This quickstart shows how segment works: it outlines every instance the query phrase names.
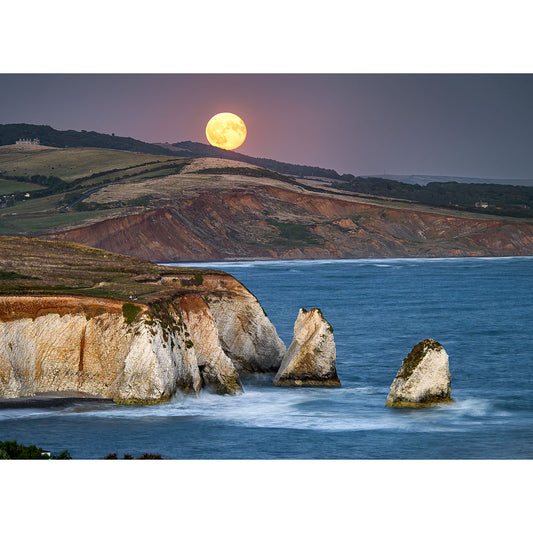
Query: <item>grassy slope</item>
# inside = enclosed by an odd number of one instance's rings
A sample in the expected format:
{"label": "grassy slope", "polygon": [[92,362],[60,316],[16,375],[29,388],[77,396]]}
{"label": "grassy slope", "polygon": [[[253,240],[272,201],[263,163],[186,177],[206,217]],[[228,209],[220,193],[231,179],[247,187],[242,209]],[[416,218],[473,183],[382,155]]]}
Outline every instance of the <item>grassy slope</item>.
{"label": "grassy slope", "polygon": [[156,277],[162,274],[192,277],[199,273],[205,274],[210,273],[227,276],[225,273],[213,270],[162,267],[148,261],[103,251],[68,242],[45,241],[20,237],[0,236],[0,295],[34,294],[39,295],[66,294],[113,298],[128,300],[130,295],[137,297],[139,303],[149,303],[157,298],[176,291],[176,288],[170,288],[137,279],[138,276],[152,275]]}
{"label": "grassy slope", "polygon": [[37,174],[48,176],[55,176],[68,182],[96,173],[117,169],[126,168],[141,164],[164,161],[171,159],[167,156],[136,153],[118,150],[91,148],[46,149],[35,151],[22,151],[6,146],[0,148],[0,171],[5,177],[14,176],[31,176]]}
{"label": "grassy slope", "polygon": [[31,192],[31,191],[43,189],[44,187],[37,184],[31,183],[18,182],[13,180],[0,179],[0,196],[10,194],[16,192]]}
{"label": "grassy slope", "polygon": [[30,234],[43,232],[51,228],[76,225],[95,218],[102,215],[110,215],[109,211],[100,210],[100,211],[81,212],[53,213],[44,212],[40,214],[38,213],[31,213],[8,217],[0,217],[0,234],[10,235],[27,233]]}
{"label": "grassy slope", "polygon": [[10,146],[0,147],[0,174],[6,179],[0,179],[0,192],[4,188],[7,192],[24,191],[42,191],[45,187],[32,183],[19,182],[9,178],[16,176],[30,178],[35,175],[53,176],[65,182],[64,190],[58,193],[53,191],[42,197],[33,197],[18,202],[14,205],[0,210],[0,234],[25,234],[30,235],[54,228],[76,224],[102,216],[115,216],[124,212],[123,206],[102,210],[97,208],[84,211],[65,209],[69,204],[89,192],[111,183],[137,182],[171,174],[185,161],[181,158],[96,148],[72,148],[64,149],[46,148],[23,150]]}

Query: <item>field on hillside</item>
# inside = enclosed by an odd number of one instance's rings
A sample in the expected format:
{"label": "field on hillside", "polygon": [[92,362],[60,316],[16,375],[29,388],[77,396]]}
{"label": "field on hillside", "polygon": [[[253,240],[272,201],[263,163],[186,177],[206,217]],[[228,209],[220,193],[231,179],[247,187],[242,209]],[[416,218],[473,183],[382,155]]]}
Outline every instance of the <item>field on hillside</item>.
{"label": "field on hillside", "polygon": [[37,184],[32,183],[16,182],[18,181],[0,179],[0,196],[10,194],[18,191],[21,192],[25,192],[37,190],[44,188]]}
{"label": "field on hillside", "polygon": [[[0,234],[35,234],[49,230],[78,224],[103,216],[115,216],[140,205],[146,207],[146,198],[137,201],[134,194],[130,200],[123,201],[119,196],[113,205],[99,206],[90,203],[92,194],[111,184],[120,185],[149,183],[155,179],[179,172],[187,160],[181,158],[96,148],[69,148],[63,149],[29,145],[25,146],[0,146],[0,195],[15,193],[15,197],[0,209]],[[24,197],[25,192],[32,194],[29,198]]]}
{"label": "field on hillside", "polygon": [[87,220],[91,220],[103,215],[109,215],[110,211],[104,211],[78,212],[66,212],[50,211],[38,213],[19,214],[8,216],[9,215],[0,216],[0,235],[34,235],[52,228],[61,228],[82,223]]}
{"label": "field on hillside", "polygon": [[38,150],[25,150],[15,149],[9,146],[0,147],[0,172],[4,177],[17,176],[29,177],[38,174],[46,176],[54,176],[68,182],[97,173],[109,171],[115,169],[124,169],[149,163],[158,163],[177,159],[167,156],[146,154],[116,150],[93,148],[70,148],[60,149],[54,148]]}
{"label": "field on hillside", "polygon": [[[69,294],[111,298],[128,299],[130,295],[135,294],[139,303],[148,303],[152,297],[159,297],[176,289],[156,283],[159,277],[166,274],[177,277],[184,275],[188,279],[200,272],[195,268],[170,268],[137,259],[83,246],[73,243],[64,243],[14,237],[0,235],[0,295],[26,294],[59,295]],[[202,274],[211,273],[226,276],[222,272],[209,269],[202,271]],[[147,276],[155,277],[153,282]]]}

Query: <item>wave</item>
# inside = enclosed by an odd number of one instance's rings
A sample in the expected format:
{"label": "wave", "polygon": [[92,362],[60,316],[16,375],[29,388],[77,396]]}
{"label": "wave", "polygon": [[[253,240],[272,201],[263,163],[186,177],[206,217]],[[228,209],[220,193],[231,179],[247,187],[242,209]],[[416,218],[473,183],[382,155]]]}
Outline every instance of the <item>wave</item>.
{"label": "wave", "polygon": [[22,419],[37,418],[43,418],[51,416],[56,416],[57,412],[50,409],[2,409],[0,412],[0,421],[18,420]]}
{"label": "wave", "polygon": [[66,409],[60,412],[39,410],[3,412],[0,419],[39,418],[55,416],[95,419],[150,420],[180,420],[185,423],[192,420],[252,428],[286,429],[331,432],[391,430],[400,432],[465,431],[471,426],[486,422],[487,416],[507,416],[501,412],[497,413],[491,401],[483,399],[467,399],[427,409],[399,410],[385,408],[382,387],[361,386],[336,389],[280,389],[265,387],[252,387],[240,396],[222,396],[203,391],[196,395],[177,394],[171,401],[164,404],[141,406],[126,406],[120,405],[92,410]]}
{"label": "wave", "polygon": [[433,263],[450,263],[448,262],[459,263],[464,262],[469,263],[493,261],[530,261],[533,256],[501,256],[497,257],[442,257],[420,258],[414,257],[392,258],[365,258],[343,259],[323,259],[257,260],[233,261],[211,261],[203,262],[199,261],[191,262],[158,263],[163,266],[210,268],[222,270],[225,268],[249,268],[261,265],[272,267],[302,266],[309,265],[350,264],[377,264],[380,266],[388,266],[399,263],[402,264]]}
{"label": "wave", "polygon": [[203,390],[196,395],[179,393],[170,401],[164,404],[140,406],[119,405],[92,407],[71,406],[63,409],[22,409],[4,410],[0,413],[0,421],[8,423],[13,420],[52,419],[87,421],[108,420],[130,421],[134,424],[157,421],[172,424],[209,424],[258,429],[284,429],[317,432],[332,432],[389,431],[403,433],[461,432],[478,431],[481,426],[501,424],[502,417],[514,416],[510,411],[498,408],[492,400],[481,398],[460,398],[455,402],[426,409],[391,409],[384,406],[384,388],[374,386],[351,386],[338,389],[280,389],[261,384],[261,380],[251,380],[245,387],[245,393],[238,396],[222,396]]}

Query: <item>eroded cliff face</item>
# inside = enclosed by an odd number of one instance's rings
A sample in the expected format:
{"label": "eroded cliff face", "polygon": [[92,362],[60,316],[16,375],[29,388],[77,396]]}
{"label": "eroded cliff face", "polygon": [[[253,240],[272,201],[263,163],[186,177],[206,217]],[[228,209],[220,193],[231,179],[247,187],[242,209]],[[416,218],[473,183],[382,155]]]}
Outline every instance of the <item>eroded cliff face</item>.
{"label": "eroded cliff face", "polygon": [[209,307],[203,298],[197,294],[191,294],[180,297],[179,306],[183,314],[183,318],[191,335],[189,342],[194,345],[199,369],[203,380],[218,392],[224,394],[234,394],[242,392],[242,386],[237,372],[231,360],[224,352],[219,341],[219,332]]}
{"label": "eroded cliff face", "polygon": [[238,372],[250,371],[259,372],[275,371],[285,352],[285,347],[254,295],[232,276],[217,270],[168,267],[71,243],[52,242],[27,238],[0,236],[0,399],[49,392],[72,392],[89,394],[122,402],[157,402],[167,400],[178,390],[195,392],[207,384],[223,395],[242,391]]}
{"label": "eroded cliff face", "polygon": [[245,295],[231,297],[215,294],[209,298],[209,305],[217,324],[221,344],[224,350],[233,361],[235,368],[241,373],[264,372],[276,372],[286,352],[286,348],[258,301]]}
{"label": "eroded cliff face", "polygon": [[431,257],[533,255],[533,224],[470,217],[465,213],[454,216],[429,208],[386,207],[333,194],[310,193],[263,185],[219,190],[201,190],[180,199],[178,208],[175,202],[142,212],[106,220],[81,227],[50,233],[46,238],[73,241],[111,251],[162,262],[237,259],[241,258],[284,259],[354,258],[375,257]]}
{"label": "eroded cliff face", "polygon": [[145,402],[166,400],[179,388],[185,390],[198,390],[201,383],[195,353],[186,347],[185,327],[168,332],[161,322],[148,318],[148,306],[140,306],[136,320],[130,323],[124,315],[121,302],[81,297],[26,297],[0,297],[0,396],[4,398],[33,395],[40,392],[59,391],[76,391],[124,402]]}
{"label": "eroded cliff face", "polygon": [[[231,276],[204,275],[201,279],[193,278],[184,280],[169,276],[163,276],[160,282],[163,286],[186,288],[188,292],[201,295],[216,323],[220,345],[223,351],[232,361],[234,367],[238,373],[267,372],[276,372],[286,352],[286,347],[256,297],[237,280]],[[189,298],[183,302],[193,302]]]}
{"label": "eroded cliff face", "polygon": [[[72,296],[0,296],[0,397],[9,398],[34,395],[41,392],[62,391],[75,391],[128,403],[166,401],[178,390],[196,392],[205,384],[210,384],[220,394],[233,394],[242,390],[237,370],[222,348],[222,343],[235,347],[240,343],[234,337],[248,340],[249,352],[235,353],[238,360],[244,361],[243,367],[270,368],[270,357],[279,358],[285,349],[273,327],[250,331],[237,326],[220,334],[214,317],[201,292],[211,292],[207,282],[205,287],[196,286],[187,294],[148,305],[129,304],[135,316],[125,313],[122,301]],[[229,317],[239,322],[242,314],[239,301],[231,310],[231,296],[225,295]],[[272,341],[262,337],[274,334],[277,353],[261,352],[262,347],[272,345]],[[246,290],[234,278],[229,278],[230,285],[246,300]],[[268,322],[261,308],[258,323]],[[210,286],[220,286],[221,281],[214,276]],[[246,364],[248,353],[252,355],[252,364]],[[261,363],[258,351],[264,354],[265,362]],[[174,277],[167,284],[180,284]]]}

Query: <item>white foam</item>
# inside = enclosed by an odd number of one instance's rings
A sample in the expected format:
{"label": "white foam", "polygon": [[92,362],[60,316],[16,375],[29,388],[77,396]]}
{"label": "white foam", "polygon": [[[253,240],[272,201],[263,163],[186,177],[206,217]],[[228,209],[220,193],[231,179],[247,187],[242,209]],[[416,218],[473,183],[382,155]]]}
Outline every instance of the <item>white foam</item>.
{"label": "white foam", "polygon": [[373,386],[346,386],[339,389],[298,388],[290,389],[272,387],[263,380],[252,380],[245,384],[245,393],[238,396],[220,396],[203,390],[198,395],[178,394],[170,401],[163,404],[142,406],[127,406],[117,405],[81,410],[71,408],[46,410],[26,409],[4,410],[0,412],[0,420],[4,420],[59,417],[91,419],[116,419],[141,421],[145,419],[185,419],[196,418],[204,422],[216,421],[231,425],[250,428],[291,429],[328,432],[390,430],[404,432],[424,432],[443,431],[458,432],[487,423],[488,418],[492,419],[511,415],[503,410],[496,410],[490,400],[481,398],[467,398],[428,409],[404,410],[391,409],[384,407],[385,389]]}
{"label": "white foam", "polygon": [[0,421],[27,419],[30,418],[44,418],[57,415],[57,411],[53,410],[35,409],[23,408],[25,409],[4,409],[0,410]]}
{"label": "white foam", "polygon": [[[265,387],[253,388],[238,396],[221,396],[203,391],[196,396],[178,395],[169,403],[147,406],[116,406],[103,410],[76,412],[63,412],[62,416],[72,417],[139,420],[144,418],[161,419],[197,418],[206,421],[213,420],[236,426],[255,428],[279,428],[318,431],[351,431],[388,430],[424,432],[449,430],[460,431],[453,423],[457,415],[440,411],[436,408],[430,410],[396,411],[384,407],[384,396],[381,389],[366,386],[337,389],[281,389]],[[468,409],[465,405],[461,404],[461,408]]]}
{"label": "white foam", "polygon": [[381,266],[387,266],[395,264],[403,264],[412,266],[417,264],[426,263],[471,263],[491,261],[527,261],[533,259],[533,256],[502,256],[500,257],[448,257],[426,258],[370,258],[348,259],[310,259],[288,260],[257,260],[235,261],[201,262],[193,262],[159,263],[164,266],[170,266],[200,268],[212,268],[222,270],[226,268],[248,268],[263,265],[269,267],[280,267],[284,268],[294,266],[320,266],[332,264],[356,264],[354,265],[378,264]]}

